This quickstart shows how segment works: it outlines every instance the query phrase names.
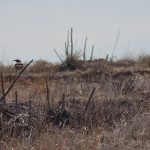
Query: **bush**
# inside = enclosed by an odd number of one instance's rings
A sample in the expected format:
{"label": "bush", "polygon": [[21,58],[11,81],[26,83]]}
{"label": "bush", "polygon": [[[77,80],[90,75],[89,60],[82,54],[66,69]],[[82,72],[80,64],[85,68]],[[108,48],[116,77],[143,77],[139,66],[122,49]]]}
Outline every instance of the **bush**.
{"label": "bush", "polygon": [[71,28],[70,39],[69,37],[69,33],[68,31],[67,41],[65,43],[65,58],[63,59],[58,53],[54,48],[54,50],[61,62],[60,69],[62,71],[68,70],[72,71],[78,68],[79,64],[79,61],[81,56],[81,52],[77,50],[74,50],[73,39],[73,28]]}

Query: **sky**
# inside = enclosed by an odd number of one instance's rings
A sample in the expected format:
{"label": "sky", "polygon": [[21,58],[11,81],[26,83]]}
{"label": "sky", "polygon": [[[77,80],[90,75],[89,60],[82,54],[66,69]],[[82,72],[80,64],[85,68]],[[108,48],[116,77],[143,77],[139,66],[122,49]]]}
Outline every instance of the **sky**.
{"label": "sky", "polygon": [[94,58],[105,58],[107,54],[110,56],[112,55],[116,40],[119,32],[118,41],[113,55],[118,59],[124,57],[137,56],[143,53],[146,54],[150,54],[150,0],[0,0],[0,61],[7,64],[11,64],[13,59],[20,59],[23,61],[37,60],[42,59],[51,62],[60,62],[54,51],[54,47],[59,54],[64,54],[64,44],[67,38],[67,32],[73,27],[73,34],[74,48],[77,50],[83,50],[85,38],[88,37],[87,44],[87,50],[86,54],[87,59],[90,57],[92,45],[94,45]]}

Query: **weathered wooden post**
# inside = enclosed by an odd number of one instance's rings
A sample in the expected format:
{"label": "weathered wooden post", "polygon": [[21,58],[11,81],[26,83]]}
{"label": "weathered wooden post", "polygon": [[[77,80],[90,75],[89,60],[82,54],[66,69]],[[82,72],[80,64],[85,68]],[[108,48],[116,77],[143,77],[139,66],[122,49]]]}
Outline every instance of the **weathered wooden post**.
{"label": "weathered wooden post", "polygon": [[50,108],[50,104],[49,91],[48,81],[46,79],[46,93],[47,91],[46,99],[47,99],[48,111]]}
{"label": "weathered wooden post", "polygon": [[[1,80],[2,84],[1,85],[2,93],[3,97],[5,93],[4,83],[3,74],[1,72]],[[1,98],[2,104],[4,104],[6,103],[6,98],[4,96],[2,100]]]}
{"label": "weathered wooden post", "polygon": [[[2,116],[3,118],[2,113],[3,109],[3,105],[4,104],[0,103],[0,139],[2,139],[3,135],[3,119]],[[0,150],[1,148],[1,143],[0,145]]]}
{"label": "weathered wooden post", "polygon": [[15,103],[16,113],[20,112],[19,111],[18,99],[18,95],[16,90],[15,95]]}
{"label": "weathered wooden post", "polygon": [[29,102],[29,114],[28,125],[30,126],[32,123],[32,103],[30,99]]}

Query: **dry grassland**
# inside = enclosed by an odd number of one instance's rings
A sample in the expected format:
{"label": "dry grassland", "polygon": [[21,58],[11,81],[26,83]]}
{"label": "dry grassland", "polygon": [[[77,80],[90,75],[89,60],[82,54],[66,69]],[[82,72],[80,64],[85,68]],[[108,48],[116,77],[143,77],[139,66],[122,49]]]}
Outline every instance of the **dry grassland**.
{"label": "dry grassland", "polygon": [[[1,105],[0,128],[1,126],[0,139],[0,146],[1,150],[7,150],[11,149],[18,150],[121,150],[150,150],[150,57],[142,57],[135,61],[133,60],[120,60],[112,63],[103,59],[86,62],[79,62],[78,67],[73,71],[66,70],[61,72],[59,64],[52,64],[41,60],[32,64],[20,77],[19,79],[6,97],[6,105]],[[17,75],[13,66],[5,67],[1,65],[0,70],[3,74],[4,82],[4,89],[7,90]],[[15,104],[16,97],[15,92],[17,92],[18,108],[18,113]],[[31,111],[29,105],[29,99],[32,102]],[[0,98],[2,95],[2,90],[0,87]]]}

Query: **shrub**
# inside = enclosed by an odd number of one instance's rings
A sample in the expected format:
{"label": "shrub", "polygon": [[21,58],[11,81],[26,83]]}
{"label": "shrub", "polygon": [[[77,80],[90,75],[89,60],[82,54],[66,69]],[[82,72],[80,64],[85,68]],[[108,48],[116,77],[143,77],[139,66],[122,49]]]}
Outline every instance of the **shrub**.
{"label": "shrub", "polygon": [[73,28],[71,28],[71,32],[70,35],[68,30],[67,42],[66,40],[65,45],[65,57],[63,60],[63,56],[62,58],[54,48],[54,50],[61,62],[60,69],[62,71],[67,70],[71,70],[71,71],[76,69],[76,67],[77,69],[79,65],[79,61],[81,56],[81,52],[77,50],[74,49],[73,40]]}

